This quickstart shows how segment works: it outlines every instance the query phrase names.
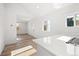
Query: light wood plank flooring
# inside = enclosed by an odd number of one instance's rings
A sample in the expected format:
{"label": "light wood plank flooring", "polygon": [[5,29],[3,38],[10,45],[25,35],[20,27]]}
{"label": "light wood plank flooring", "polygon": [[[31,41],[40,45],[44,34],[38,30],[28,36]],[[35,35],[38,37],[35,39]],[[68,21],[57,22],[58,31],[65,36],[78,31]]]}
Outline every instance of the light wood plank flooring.
{"label": "light wood plank flooring", "polygon": [[17,49],[30,45],[32,45],[36,50],[37,48],[36,42],[35,44],[32,40],[36,38],[28,34],[20,34],[16,36],[21,39],[17,41],[18,42],[13,44],[7,45],[6,45],[3,52],[2,51],[2,56],[10,56],[11,55],[11,51]]}

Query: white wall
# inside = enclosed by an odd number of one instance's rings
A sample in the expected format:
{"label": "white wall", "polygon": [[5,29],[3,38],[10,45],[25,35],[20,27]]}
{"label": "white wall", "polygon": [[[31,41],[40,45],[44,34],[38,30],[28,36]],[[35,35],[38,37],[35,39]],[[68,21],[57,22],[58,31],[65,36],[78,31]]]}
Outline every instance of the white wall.
{"label": "white wall", "polygon": [[16,17],[14,13],[16,11],[13,11],[13,7],[6,5],[5,9],[6,7],[5,13],[6,11],[5,18],[6,22],[5,23],[5,44],[9,44],[17,42],[16,41]]}
{"label": "white wall", "polygon": [[3,50],[5,45],[4,40],[4,25],[3,27],[4,23],[3,20],[4,22],[4,5],[2,4],[0,4],[0,55]]}
{"label": "white wall", "polygon": [[5,11],[6,9],[5,13],[6,11],[5,20],[6,20],[5,23],[5,44],[11,44],[17,42],[16,37],[17,39],[16,34],[17,34],[16,31],[16,21],[17,21],[19,16],[23,16],[26,17],[30,15],[27,13],[26,13],[25,9],[22,8],[24,7],[19,4],[5,4]]}
{"label": "white wall", "polygon": [[46,36],[50,36],[51,33],[49,32],[43,32],[43,28],[42,24],[43,26],[43,21],[45,21],[41,18],[39,17],[35,17],[37,18],[33,18],[30,22],[29,20],[28,27],[28,32],[29,34],[34,36],[34,37],[38,38]]}
{"label": "white wall", "polygon": [[[79,13],[79,4],[71,4],[71,5],[67,5],[68,6],[62,7],[63,8],[57,9],[55,11],[51,11],[51,12],[43,16],[37,18],[35,18],[33,20],[31,20],[31,22],[29,22],[29,33],[35,36],[35,37],[40,38],[40,37],[49,36],[49,35],[58,35],[58,34],[65,34],[65,35],[70,35],[73,36],[74,35],[74,36],[79,36],[79,27],[68,27],[65,25],[66,19],[67,16],[73,16],[74,14]],[[47,33],[42,31],[41,27],[42,28],[42,22],[44,19],[50,20],[51,24],[50,24],[51,25],[50,27],[51,27],[51,29],[50,32],[48,32]],[[34,28],[33,27],[34,27]],[[33,28],[33,29],[32,28]]]}
{"label": "white wall", "polygon": [[[74,15],[79,13],[79,4],[73,4],[68,6],[67,6],[60,9],[55,12],[53,12],[48,15],[49,17],[50,19],[51,17],[51,22],[53,22],[52,25],[52,33],[55,32],[57,34],[62,34],[74,36],[79,36],[79,27],[74,27],[76,26],[72,27],[67,27],[66,24],[66,17],[69,16],[76,16]],[[53,32],[53,30],[54,30],[54,31]]]}

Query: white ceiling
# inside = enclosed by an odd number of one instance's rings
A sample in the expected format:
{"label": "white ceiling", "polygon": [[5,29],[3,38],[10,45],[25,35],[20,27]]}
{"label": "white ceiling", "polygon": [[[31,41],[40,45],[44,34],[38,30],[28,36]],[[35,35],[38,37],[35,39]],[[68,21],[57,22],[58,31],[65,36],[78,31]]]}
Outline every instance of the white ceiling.
{"label": "white ceiling", "polygon": [[[25,20],[25,18],[31,19],[35,17],[41,17],[41,16],[45,16],[46,14],[49,14],[50,12],[53,12],[61,8],[63,8],[64,6],[67,6],[72,4],[66,4],[66,3],[64,3],[62,4],[62,3],[58,3],[58,4],[57,3],[18,3],[17,4],[15,3],[15,4],[9,4],[9,6],[12,5],[14,7],[14,9],[17,9],[18,8],[18,11],[19,11],[20,9],[23,9],[20,12],[18,12],[20,15],[19,17],[20,19],[19,20],[24,21]],[[20,17],[22,13],[24,13],[24,15],[22,15],[22,18]],[[23,17],[25,17],[23,18]],[[24,20],[23,19],[24,19]]]}
{"label": "white ceiling", "polygon": [[58,3],[60,4],[54,3],[23,3],[25,4],[21,4],[25,10],[34,16],[41,16],[46,14],[50,12],[51,11],[53,11],[57,9],[57,8],[61,8],[67,5],[70,5],[68,4],[64,4]]}

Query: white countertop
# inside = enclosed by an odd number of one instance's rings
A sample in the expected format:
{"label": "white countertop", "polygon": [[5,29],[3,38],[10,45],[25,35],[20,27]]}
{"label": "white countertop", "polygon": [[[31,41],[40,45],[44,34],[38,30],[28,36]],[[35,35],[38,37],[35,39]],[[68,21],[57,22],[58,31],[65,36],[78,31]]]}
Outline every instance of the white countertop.
{"label": "white countertop", "polygon": [[69,56],[67,52],[67,50],[66,43],[63,41],[57,39],[57,38],[63,36],[61,35],[54,35],[56,36],[51,36],[38,39],[35,39],[34,42],[35,42],[46,49],[50,52],[58,56]]}

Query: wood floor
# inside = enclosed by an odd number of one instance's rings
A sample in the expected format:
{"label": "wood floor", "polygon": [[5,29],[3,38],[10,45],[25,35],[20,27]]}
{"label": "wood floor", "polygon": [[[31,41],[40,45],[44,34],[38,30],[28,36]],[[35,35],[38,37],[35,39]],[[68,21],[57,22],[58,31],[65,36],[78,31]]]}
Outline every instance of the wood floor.
{"label": "wood floor", "polygon": [[31,45],[36,49],[37,49],[37,47],[36,42],[35,44],[32,40],[36,38],[32,36],[27,34],[19,34],[21,35],[17,35],[17,38],[21,39],[17,41],[18,42],[13,44],[7,45],[6,45],[3,52],[2,51],[2,56],[10,56],[11,55],[11,51],[13,51],[13,50],[21,48],[26,46]]}

